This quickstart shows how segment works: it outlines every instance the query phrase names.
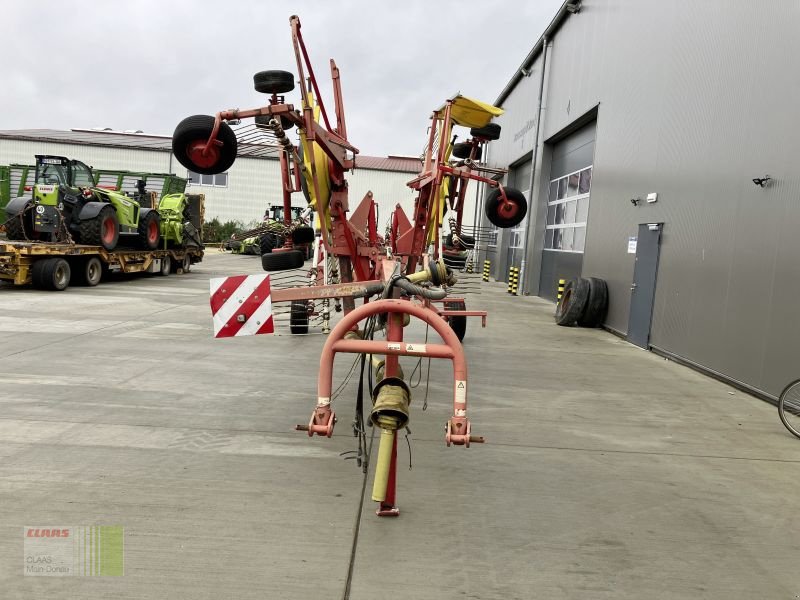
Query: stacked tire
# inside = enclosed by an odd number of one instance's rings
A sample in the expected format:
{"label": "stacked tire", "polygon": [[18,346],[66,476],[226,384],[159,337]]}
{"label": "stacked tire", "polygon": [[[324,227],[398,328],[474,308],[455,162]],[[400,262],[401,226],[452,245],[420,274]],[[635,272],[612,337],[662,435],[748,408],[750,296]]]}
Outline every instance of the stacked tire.
{"label": "stacked tire", "polygon": [[592,328],[601,326],[605,319],[608,307],[608,290],[606,282],[599,278],[590,277],[571,279],[566,285],[556,307],[555,320],[558,325],[567,326],[577,325]]}

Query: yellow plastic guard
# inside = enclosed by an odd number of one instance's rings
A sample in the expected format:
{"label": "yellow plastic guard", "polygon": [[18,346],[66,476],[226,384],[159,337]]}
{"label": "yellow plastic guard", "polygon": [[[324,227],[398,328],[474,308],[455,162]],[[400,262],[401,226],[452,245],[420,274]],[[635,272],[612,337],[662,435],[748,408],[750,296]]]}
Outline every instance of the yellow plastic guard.
{"label": "yellow plastic guard", "polygon": [[[325,227],[329,231],[331,227],[331,220],[329,208],[330,192],[330,181],[328,169],[328,157],[319,145],[307,140],[304,130],[300,129],[300,136],[303,152],[303,160],[305,168],[303,172],[309,196],[311,200],[309,204],[317,211],[317,221],[319,221],[321,211],[316,207],[320,206],[324,207]],[[311,156],[313,151],[314,164],[317,177],[320,198],[316,197],[313,180]],[[308,102],[313,108],[315,121],[319,123],[320,111],[319,106],[315,104],[313,96],[309,94]]]}
{"label": "yellow plastic guard", "polygon": [[452,100],[451,115],[452,120],[457,124],[466,127],[475,128],[484,127],[490,122],[492,118],[503,114],[504,110],[489,104],[457,94]]}

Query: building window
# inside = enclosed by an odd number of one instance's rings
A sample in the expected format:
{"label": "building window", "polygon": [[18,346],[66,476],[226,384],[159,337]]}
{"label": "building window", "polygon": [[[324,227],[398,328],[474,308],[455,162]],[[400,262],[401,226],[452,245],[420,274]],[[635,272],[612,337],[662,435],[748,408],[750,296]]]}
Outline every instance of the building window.
{"label": "building window", "polygon": [[550,181],[545,238],[545,249],[580,253],[584,251],[586,228],[588,216],[592,174],[592,166]]}
{"label": "building window", "polygon": [[213,186],[218,187],[227,187],[228,183],[228,173],[226,172],[214,175],[202,174],[202,175],[191,171],[187,171],[187,177],[189,185]]}

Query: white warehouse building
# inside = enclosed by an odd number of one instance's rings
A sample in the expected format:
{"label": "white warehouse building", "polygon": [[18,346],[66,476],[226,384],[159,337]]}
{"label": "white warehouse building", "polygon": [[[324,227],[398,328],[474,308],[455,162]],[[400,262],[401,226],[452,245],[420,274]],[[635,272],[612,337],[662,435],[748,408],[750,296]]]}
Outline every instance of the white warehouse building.
{"label": "white warehouse building", "polygon": [[[277,148],[266,136],[259,136],[252,126],[236,129],[240,141],[238,158],[228,172],[213,176],[189,173],[175,158],[171,150],[171,137],[133,132],[87,129],[58,130],[44,129],[10,130],[0,131],[0,165],[18,164],[33,165],[35,154],[59,155],[82,161],[93,168],[174,174],[189,179],[188,191],[205,194],[206,219],[233,220],[246,224],[261,220],[268,204],[282,204],[281,181]],[[348,175],[350,206],[353,210],[369,190],[378,204],[379,225],[383,227],[398,202],[410,216],[415,195],[406,185],[420,170],[421,164],[418,158],[392,156],[378,157],[358,155],[356,159],[357,168]],[[294,194],[293,205],[304,206],[302,194]]]}

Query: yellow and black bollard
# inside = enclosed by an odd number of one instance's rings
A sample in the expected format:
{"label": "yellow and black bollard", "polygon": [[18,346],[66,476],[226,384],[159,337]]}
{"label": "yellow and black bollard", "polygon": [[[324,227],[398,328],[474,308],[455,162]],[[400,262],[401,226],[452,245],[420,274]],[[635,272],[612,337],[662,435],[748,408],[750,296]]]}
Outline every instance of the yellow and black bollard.
{"label": "yellow and black bollard", "polygon": [[483,275],[482,279],[484,282],[488,282],[490,277],[490,270],[491,264],[489,260],[485,260],[483,264]]}
{"label": "yellow and black bollard", "polygon": [[559,279],[558,284],[558,290],[557,299],[560,300],[563,294],[566,282],[567,281],[563,279]]}
{"label": "yellow and black bollard", "polygon": [[473,262],[472,255],[470,255],[466,265],[466,273],[471,274],[473,273]]}
{"label": "yellow and black bollard", "polygon": [[509,271],[507,292],[510,294],[517,295],[519,279],[519,273],[520,269],[516,267],[510,267]]}
{"label": "yellow and black bollard", "polygon": [[510,267],[509,268],[508,278],[507,285],[507,293],[512,294],[514,266]]}

